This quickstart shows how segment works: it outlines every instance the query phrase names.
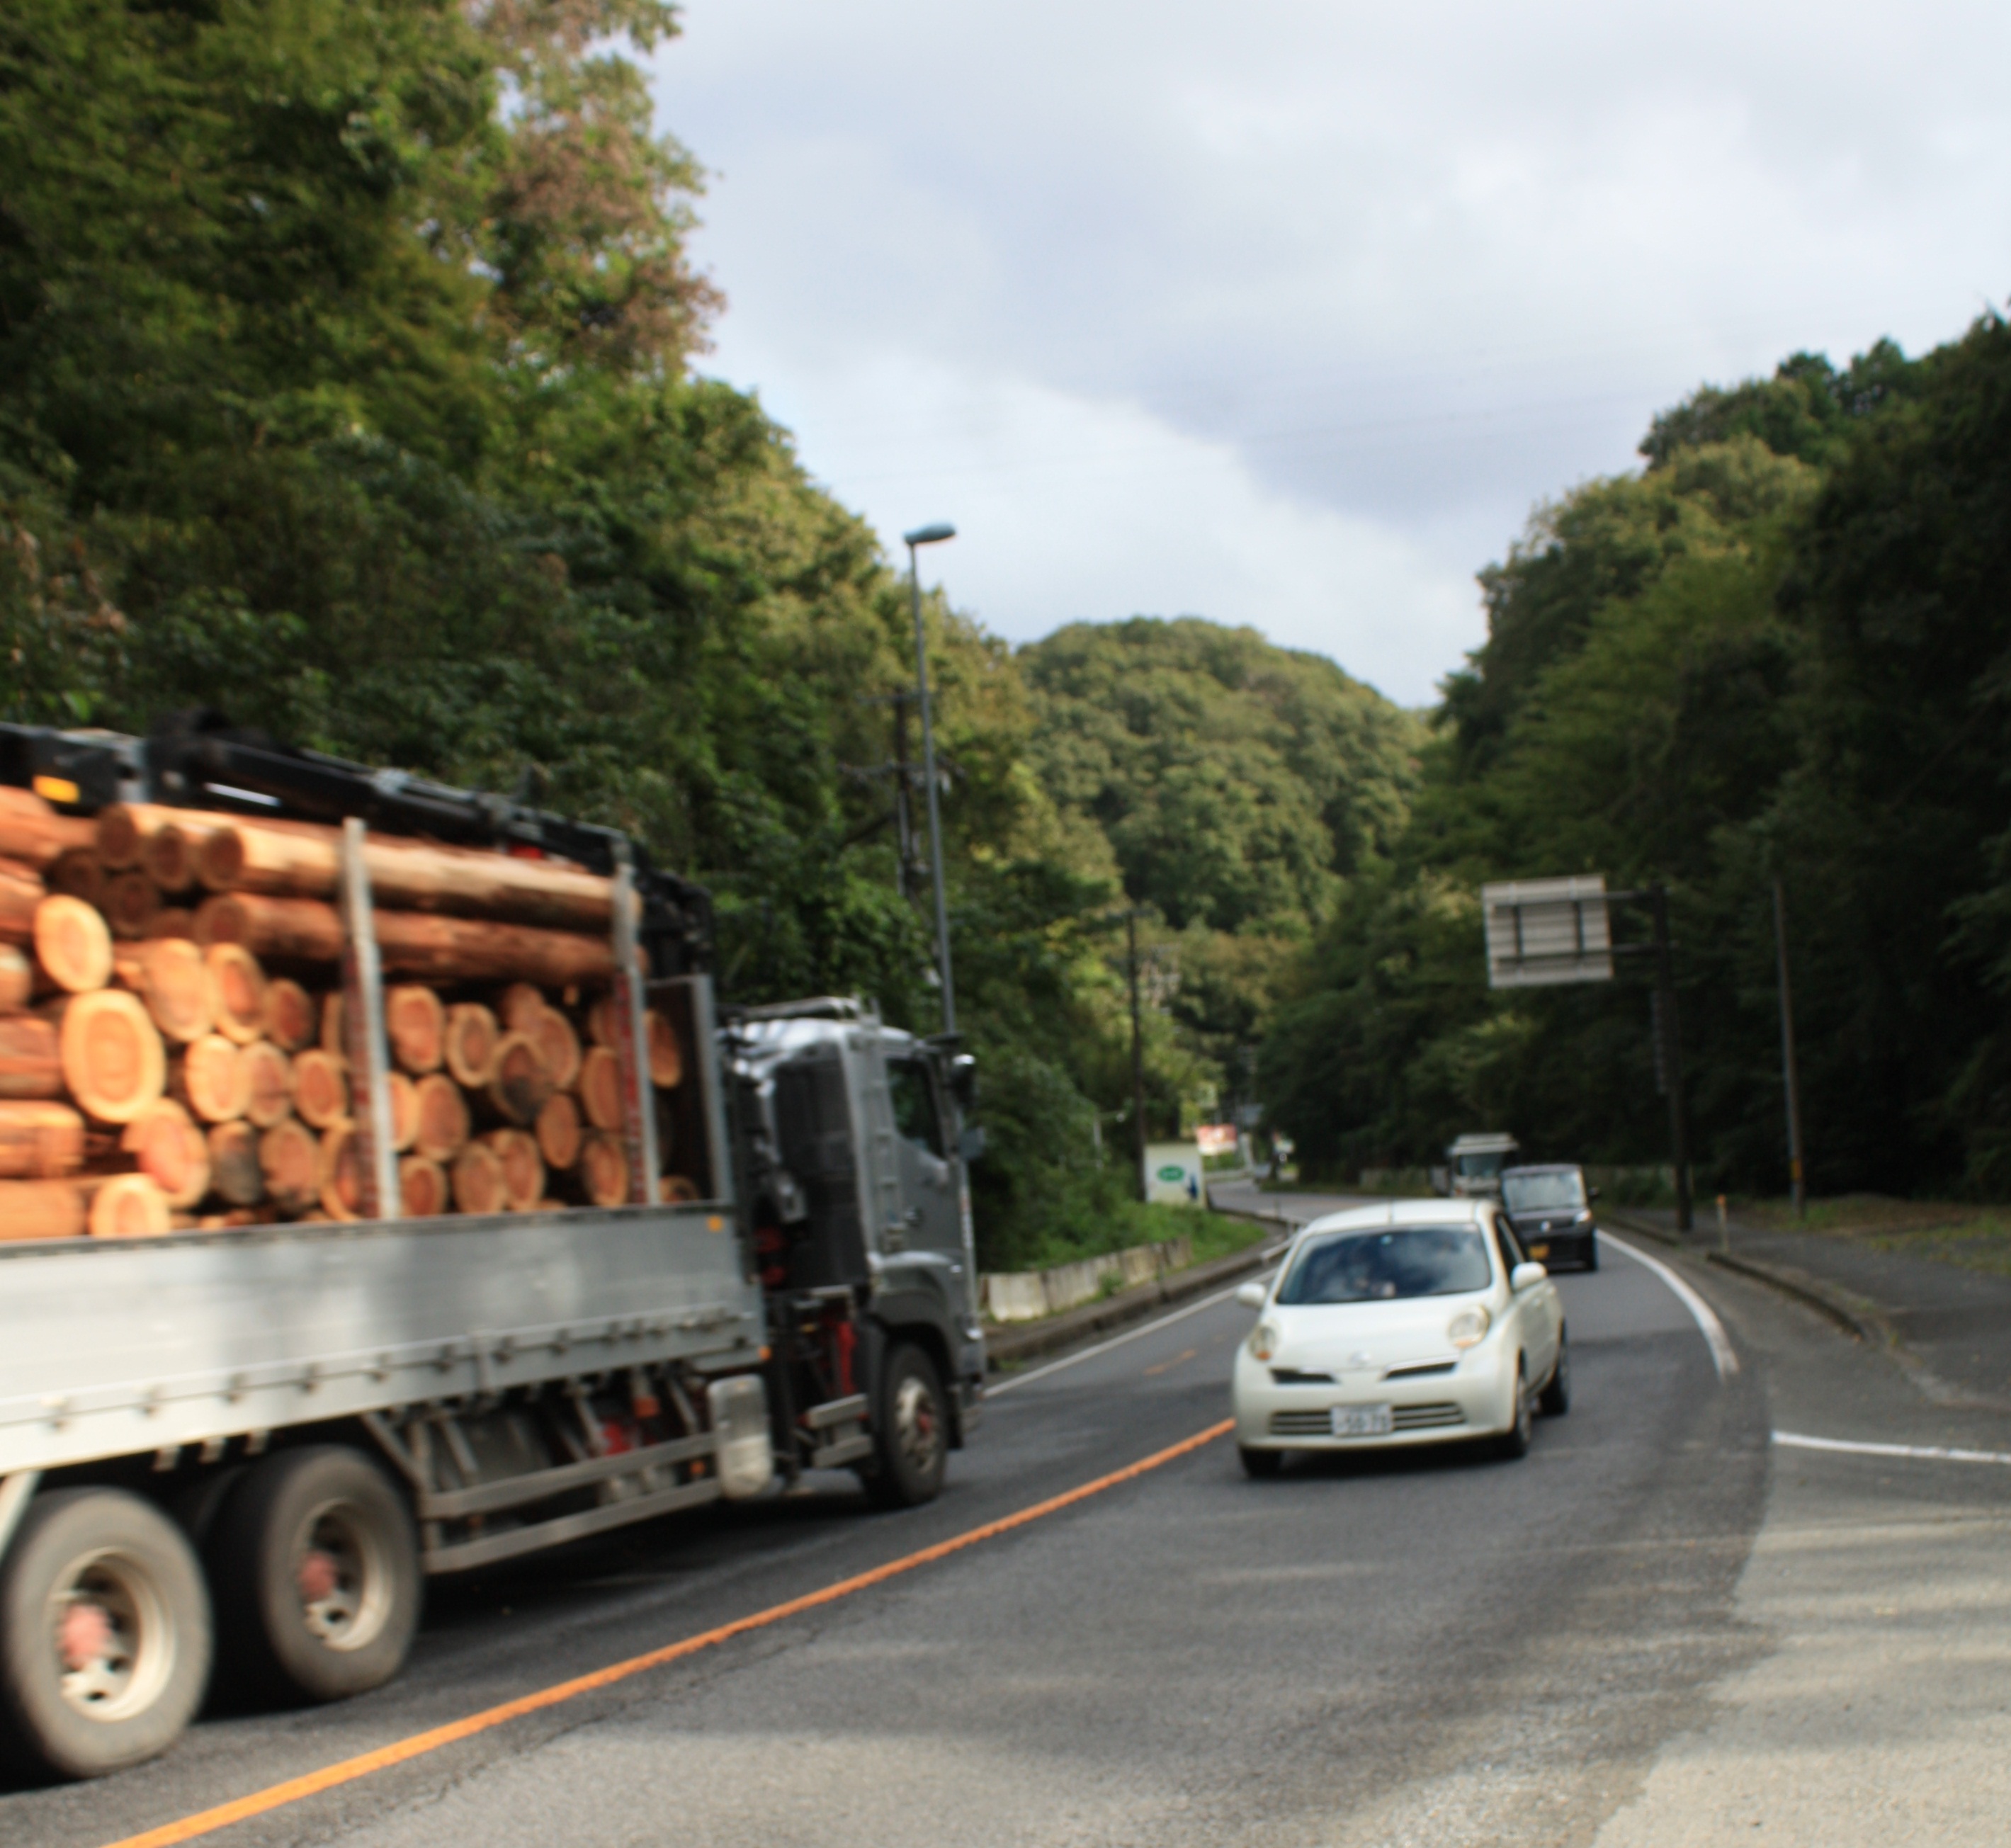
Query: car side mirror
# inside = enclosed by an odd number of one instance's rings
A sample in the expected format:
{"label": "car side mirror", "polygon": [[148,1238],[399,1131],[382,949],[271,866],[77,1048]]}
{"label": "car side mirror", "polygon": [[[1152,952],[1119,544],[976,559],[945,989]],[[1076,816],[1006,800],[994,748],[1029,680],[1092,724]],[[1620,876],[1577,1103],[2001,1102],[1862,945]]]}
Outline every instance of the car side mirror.
{"label": "car side mirror", "polygon": [[1514,1267],[1509,1279],[1511,1291],[1519,1292],[1546,1279],[1548,1274],[1547,1268],[1542,1262],[1526,1261]]}
{"label": "car side mirror", "polygon": [[1251,1281],[1240,1285],[1235,1292],[1235,1300],[1244,1307],[1255,1310],[1261,1309],[1265,1305],[1268,1294],[1266,1287],[1262,1282]]}
{"label": "car side mirror", "polygon": [[1601,1197],[1601,1189],[1596,1185],[1587,1188],[1587,1197],[1589,1200],[1596,1200]]}

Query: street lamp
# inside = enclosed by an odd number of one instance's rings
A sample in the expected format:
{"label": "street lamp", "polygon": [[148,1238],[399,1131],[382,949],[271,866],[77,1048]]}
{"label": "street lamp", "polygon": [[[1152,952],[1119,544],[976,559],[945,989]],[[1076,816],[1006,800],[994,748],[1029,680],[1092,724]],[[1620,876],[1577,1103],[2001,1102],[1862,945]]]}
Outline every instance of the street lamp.
{"label": "street lamp", "polygon": [[939,813],[939,803],[917,560],[917,547],[948,540],[956,536],[956,527],[945,522],[924,526],[902,536],[910,554],[911,595],[931,846],[943,1028],[945,1035],[956,1031]]}

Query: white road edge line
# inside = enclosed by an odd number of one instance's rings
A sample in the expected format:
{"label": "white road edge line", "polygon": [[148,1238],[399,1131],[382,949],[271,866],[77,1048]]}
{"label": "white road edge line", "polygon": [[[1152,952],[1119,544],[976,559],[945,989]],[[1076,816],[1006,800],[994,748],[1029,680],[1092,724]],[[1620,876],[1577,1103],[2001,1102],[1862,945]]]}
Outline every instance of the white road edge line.
{"label": "white road edge line", "polygon": [[[1233,1297],[1241,1283],[1202,1298],[1166,1316],[1141,1325],[1109,1339],[987,1388],[984,1396],[985,1401],[1048,1375],[1093,1358]],[[1263,1262],[1252,1276],[1261,1277],[1264,1268],[1287,1248],[1282,1244],[1262,1253]]]}
{"label": "white road edge line", "polygon": [[1828,1439],[1774,1430],[1771,1440],[1776,1446],[1823,1451],[1901,1458],[2011,1465],[2011,1453],[1972,1450],[1939,1446],[1918,1446],[1870,1441]]}
{"label": "white road edge line", "polygon": [[1615,1248],[1656,1273],[1684,1304],[1706,1341],[1720,1380],[1736,1374],[1741,1367],[1739,1358],[1721,1321],[1703,1298],[1672,1269],[1601,1227],[1596,1232],[1599,1241]]}

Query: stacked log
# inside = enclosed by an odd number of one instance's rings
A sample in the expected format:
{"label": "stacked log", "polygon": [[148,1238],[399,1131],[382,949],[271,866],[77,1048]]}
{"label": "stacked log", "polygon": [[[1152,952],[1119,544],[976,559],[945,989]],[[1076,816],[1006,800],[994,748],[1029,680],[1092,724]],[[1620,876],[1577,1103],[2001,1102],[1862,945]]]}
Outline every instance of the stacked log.
{"label": "stacked log", "polygon": [[[148,805],[116,806],[91,821],[59,815],[30,792],[0,787],[0,1238],[132,1237],[281,1221],[343,1221],[366,1211],[368,1180],[342,985],[341,837],[331,828]],[[383,971],[392,1142],[406,1215],[493,1214],[627,1203],[631,1189],[611,985],[613,882],[565,864],[371,835],[365,844]],[[667,1019],[647,1019],[648,1063],[660,1090],[682,1082],[686,1053]],[[664,1198],[695,1198],[689,1180],[664,1177]]]}

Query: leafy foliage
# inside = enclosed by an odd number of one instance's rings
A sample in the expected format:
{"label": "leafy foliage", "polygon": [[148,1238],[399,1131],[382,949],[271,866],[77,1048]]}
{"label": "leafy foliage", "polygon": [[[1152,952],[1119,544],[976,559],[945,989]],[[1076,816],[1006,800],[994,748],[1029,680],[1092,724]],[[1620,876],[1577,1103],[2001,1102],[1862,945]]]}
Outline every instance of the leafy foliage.
{"label": "leafy foliage", "polygon": [[1708,1182],[1776,1187],[1785,1179],[1771,892],[1778,874],[1787,894],[1812,1175],[1823,1188],[2002,1187],[2011,1180],[2011,1047],[1997,1023],[2011,967],[2002,945],[2011,909],[2011,796],[2004,773],[2011,638],[2002,586],[2011,567],[2011,328],[1990,315],[1961,340],[1913,361],[1885,342],[1844,370],[1796,354],[1771,379],[1703,392],[1655,421],[1642,475],[1591,483],[1539,513],[1505,563],[1484,573],[1490,639],[1448,685],[1413,821],[1384,881],[1363,888],[1322,933],[1266,1041],[1262,1080],[1278,1118],[1329,1165],[1427,1161],[1459,1129],[1510,1126],[1536,1152],[1614,1162],[1667,1159],[1639,988],[1487,992],[1472,895],[1482,879],[1587,871],[1671,888],[1697,1159]]}

